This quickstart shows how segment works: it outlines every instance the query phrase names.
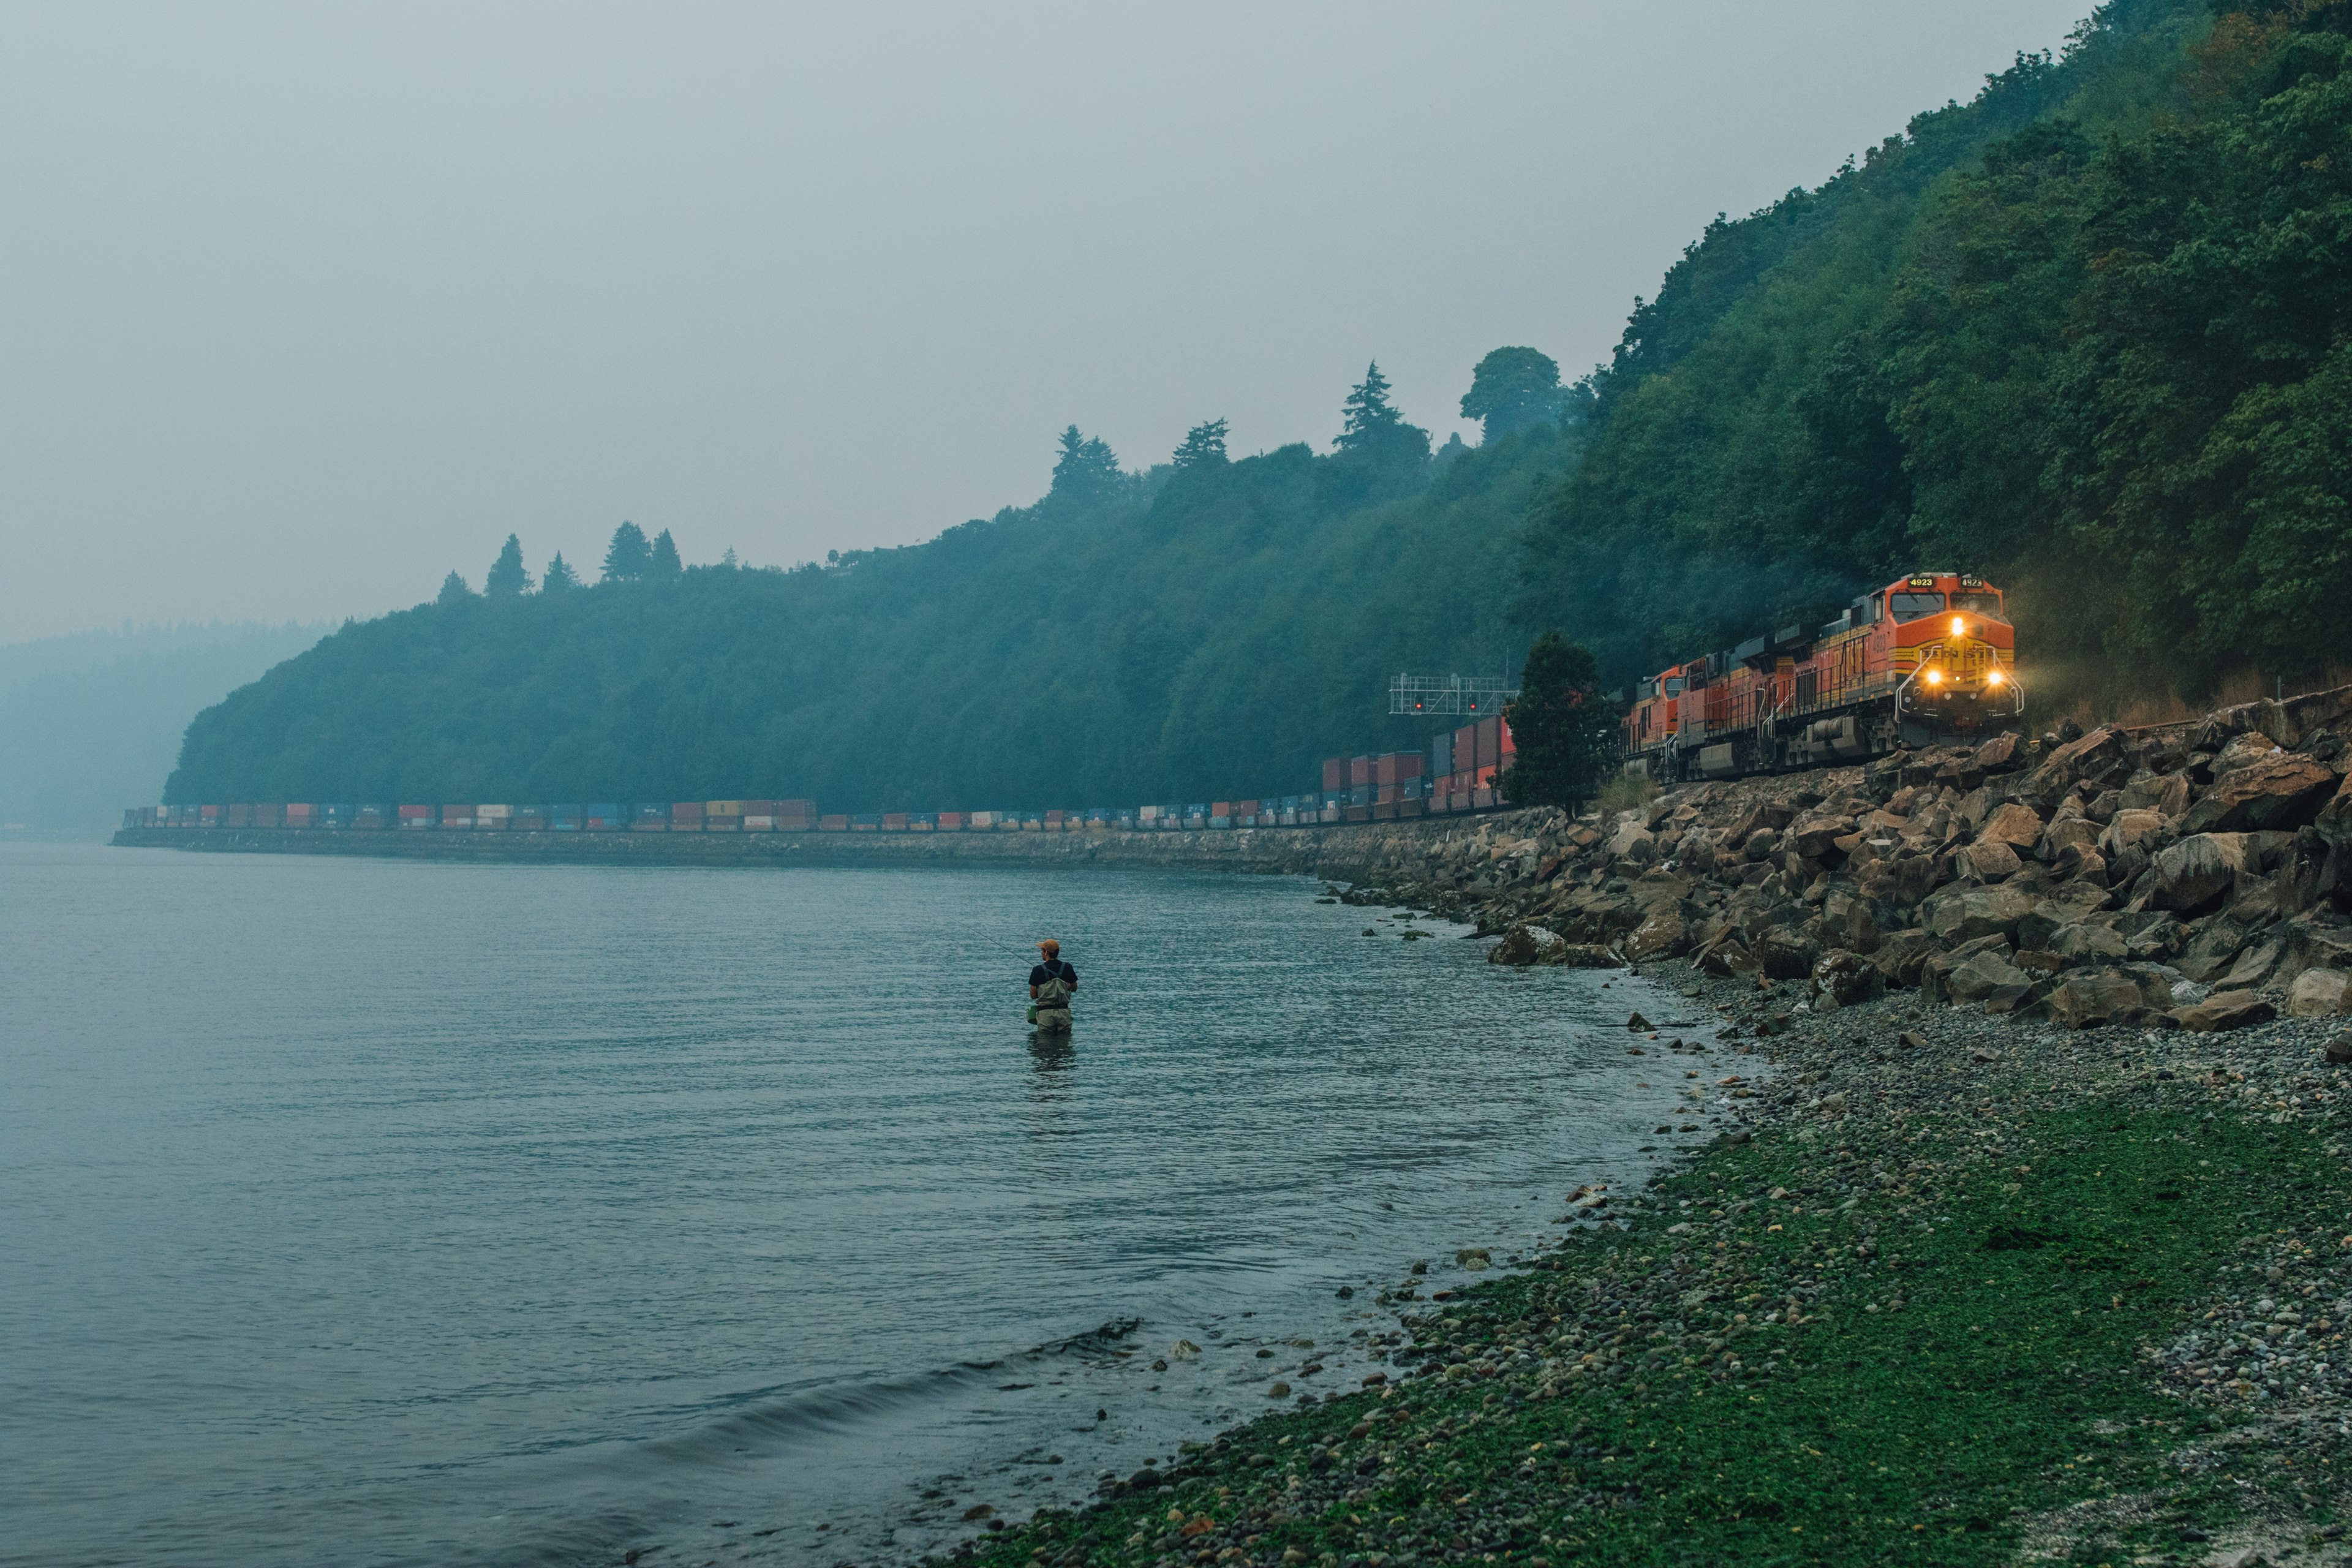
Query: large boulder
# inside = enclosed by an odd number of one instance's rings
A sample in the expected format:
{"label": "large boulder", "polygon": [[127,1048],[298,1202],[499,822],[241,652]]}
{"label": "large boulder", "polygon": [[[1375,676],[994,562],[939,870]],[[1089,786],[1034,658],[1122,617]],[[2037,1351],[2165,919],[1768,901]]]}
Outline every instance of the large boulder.
{"label": "large boulder", "polygon": [[2180,1011],[2178,1016],[2181,1028],[2196,1033],[2229,1031],[2266,1022],[2277,1016],[2273,1003],[2250,992],[2216,992],[2203,1001]]}
{"label": "large boulder", "polygon": [[2342,847],[2352,844],[2352,774],[2347,774],[2336,790],[2323,805],[2315,818],[2315,826],[2330,845]]}
{"label": "large boulder", "polygon": [[1979,881],[1993,882],[2004,880],[2017,873],[2022,865],[2015,848],[1999,837],[1984,837],[1962,848],[1958,855],[1971,877]]}
{"label": "large boulder", "polygon": [[2043,1000],[2043,1009],[2052,1019],[2068,1028],[2081,1029],[2111,1023],[2127,1024],[2144,1021],[2160,1009],[2152,1007],[2140,984],[2119,973],[2111,971],[2071,976],[2052,989]]}
{"label": "large boulder", "polygon": [[2067,816],[2054,820],[2045,831],[2041,847],[2041,858],[2056,861],[2069,847],[2080,852],[2095,852],[2103,833],[2098,825],[2082,816]]}
{"label": "large boulder", "polygon": [[1518,966],[1529,966],[1544,963],[1552,950],[1565,945],[1565,939],[1548,928],[1539,925],[1515,923],[1505,930],[1500,941],[1487,953],[1488,963]]}
{"label": "large boulder", "polygon": [[2200,984],[2211,984],[2231,971],[2239,955],[2247,946],[2251,932],[2227,917],[2215,917],[2202,923],[2179,954],[2175,964],[2188,978]]}
{"label": "large boulder", "polygon": [[2193,914],[2220,904],[2234,887],[2240,873],[2249,868],[2247,847],[2242,835],[2205,833],[2185,837],[2158,854],[2149,871],[2153,881],[2147,896],[2149,907]]}
{"label": "large boulder", "polygon": [[2029,776],[2020,793],[2024,798],[2046,806],[2054,806],[2077,782],[2119,784],[2128,777],[2130,760],[2128,740],[2120,729],[2108,724],[2055,748]]}
{"label": "large boulder", "polygon": [[1944,942],[1957,944],[1995,933],[2013,938],[2019,922],[2038,906],[2041,898],[2028,890],[2007,885],[1995,887],[1953,889],[1933,896],[1925,908],[1927,928]]}
{"label": "large boulder", "polygon": [[1827,857],[1835,847],[1839,838],[1853,831],[1855,823],[1852,817],[1838,816],[1814,816],[1797,822],[1789,828],[1786,837],[1786,846],[1806,859],[1818,860]]}
{"label": "large boulder", "polygon": [[2189,811],[2182,823],[2183,834],[2290,830],[2312,821],[2339,789],[2340,780],[2330,767],[2305,755],[2274,752],[2217,779]]}
{"label": "large boulder", "polygon": [[1696,966],[1704,973],[1720,978],[1756,973],[1761,969],[1759,962],[1738,937],[1735,931],[1727,930],[1705,946],[1696,961]]}
{"label": "large boulder", "polygon": [[1640,813],[1628,812],[1622,815],[1616,826],[1606,839],[1606,851],[1612,859],[1634,859],[1639,849],[1654,847],[1654,837],[1642,823]]}
{"label": "large boulder", "polygon": [[1690,951],[1694,942],[1686,921],[1675,907],[1668,905],[1655,909],[1624,941],[1624,955],[1631,963],[1641,963],[1679,956]]}
{"label": "large boulder", "polygon": [[2338,970],[2311,969],[2297,976],[2290,991],[2287,1010],[2289,1016],[2301,1017],[2341,1015],[2352,1010],[2347,1004],[2352,1000],[2352,973]]}
{"label": "large boulder", "polygon": [[1819,1007],[1850,1006],[1883,994],[1886,979],[1882,972],[1863,956],[1846,950],[1832,950],[1815,963],[1811,976]]}
{"label": "large boulder", "polygon": [[2128,955],[2127,942],[2119,931],[2102,926],[2078,922],[2057,929],[2044,947],[2069,968],[2122,963]]}
{"label": "large boulder", "polygon": [[1942,981],[1942,991],[1955,1003],[1979,1002],[2006,988],[2031,986],[2034,976],[2011,963],[2001,952],[1987,950],[1954,966]]}
{"label": "large boulder", "polygon": [[1979,836],[1979,841],[1990,840],[2002,842],[2020,851],[2031,851],[2042,838],[2044,829],[2042,816],[2030,806],[2019,802],[2011,801],[1992,805],[1985,816]]}
{"label": "large boulder", "polygon": [[1772,926],[1759,933],[1751,947],[1765,976],[1776,980],[1808,979],[1821,950],[1800,931],[1788,926]]}
{"label": "large boulder", "polygon": [[2021,765],[2025,759],[2021,747],[2022,736],[2011,730],[1995,736],[1978,748],[1970,759],[1971,766],[1981,774],[2007,772]]}
{"label": "large boulder", "polygon": [[2112,862],[2126,849],[2140,848],[2152,851],[2163,836],[2165,819],[2162,813],[2151,807],[2125,806],[2117,811],[2097,840],[2099,849]]}
{"label": "large boulder", "polygon": [[1917,929],[1908,929],[1887,933],[1869,956],[1873,965],[1880,970],[1890,985],[1908,987],[1919,985],[1922,967],[1927,960],[1940,952],[1940,946],[1931,932]]}

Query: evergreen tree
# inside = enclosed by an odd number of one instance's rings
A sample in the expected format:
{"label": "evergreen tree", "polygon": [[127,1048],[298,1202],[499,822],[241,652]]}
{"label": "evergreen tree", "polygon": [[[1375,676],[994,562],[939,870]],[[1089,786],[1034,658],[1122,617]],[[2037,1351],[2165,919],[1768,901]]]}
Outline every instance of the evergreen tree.
{"label": "evergreen tree", "polygon": [[1172,466],[1181,471],[1202,465],[1223,465],[1228,462],[1227,441],[1228,421],[1222,417],[1192,426],[1172,456]]}
{"label": "evergreen tree", "polygon": [[1573,811],[1593,794],[1614,744],[1614,714],[1597,689],[1598,663],[1591,651],[1552,629],[1542,634],[1529,649],[1518,698],[1505,711],[1517,745],[1517,760],[1499,780],[1505,797],[1514,805],[1549,805]]}
{"label": "evergreen tree", "polygon": [[1483,422],[1486,441],[1492,441],[1530,426],[1558,419],[1563,396],[1557,363],[1538,351],[1525,347],[1504,347],[1488,353],[1475,368],[1472,386],[1460,401],[1461,415]]}
{"label": "evergreen tree", "polygon": [[1340,456],[1382,462],[1403,459],[1425,462],[1430,453],[1428,433],[1407,422],[1389,400],[1390,383],[1372,361],[1364,380],[1352,389],[1343,405],[1343,430],[1334,443]]}
{"label": "evergreen tree", "polygon": [[436,597],[436,604],[443,605],[460,604],[472,597],[471,590],[460,574],[454,570],[446,578]]}
{"label": "evergreen tree", "polygon": [[1117,497],[1124,477],[1113,450],[1099,437],[1084,437],[1074,424],[1059,437],[1060,454],[1055,462],[1048,500],[1098,505]]}
{"label": "evergreen tree", "polygon": [[646,573],[648,576],[663,578],[677,576],[682,571],[682,562],[669,531],[665,529],[654,538]]}
{"label": "evergreen tree", "polygon": [[608,547],[604,565],[603,581],[608,583],[637,580],[645,575],[650,563],[651,549],[642,531],[632,521],[625,521],[616,530]]}
{"label": "evergreen tree", "polygon": [[580,585],[577,573],[565,562],[559,550],[549,561],[542,575],[541,590],[542,594],[567,592]]}
{"label": "evergreen tree", "polygon": [[518,536],[510,532],[499,556],[486,576],[484,596],[494,599],[518,598],[530,591],[531,580],[524,565]]}

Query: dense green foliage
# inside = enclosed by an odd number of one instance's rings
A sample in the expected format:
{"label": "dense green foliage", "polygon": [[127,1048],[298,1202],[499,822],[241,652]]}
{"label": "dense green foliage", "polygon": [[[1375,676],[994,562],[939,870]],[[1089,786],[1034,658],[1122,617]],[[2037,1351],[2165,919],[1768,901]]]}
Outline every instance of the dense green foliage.
{"label": "dense green foliage", "polygon": [[1612,679],[1663,666],[1787,620],[1817,619],[1850,594],[1920,567],[1984,571],[2015,588],[2030,675],[2070,661],[2111,689],[2149,676],[2196,693],[2241,667],[2295,676],[2352,655],[2352,619],[2330,612],[2352,549],[2352,379],[2345,334],[2352,323],[2352,38],[2341,4],[2214,16],[2198,0],[2114,0],[2081,28],[2062,61],[2024,56],[1971,103],[1928,112],[1818,190],[1799,191],[1743,222],[1714,225],[1635,312],[1613,360],[1589,382],[1599,422],[1586,462],[1548,497],[1530,530],[1529,608],[1595,645]]}
{"label": "dense green foliage", "polygon": [[206,713],[191,726],[173,800],[665,800],[749,795],[809,796],[839,810],[1078,807],[1315,791],[1322,756],[1421,746],[1432,726],[1386,717],[1386,682],[1397,669],[1497,668],[1521,642],[1504,616],[1517,529],[1537,488],[1570,460],[1574,440],[1544,425],[1437,465],[1425,435],[1396,414],[1375,371],[1349,401],[1349,444],[1324,458],[1302,445],[1228,461],[1221,420],[1194,428],[1178,462],[1142,475],[1124,471],[1101,440],[1067,430],[1047,496],[910,548],[859,552],[793,572],[695,566],[664,579],[641,530],[624,525],[596,586],[495,600],[466,593],[346,629]]}
{"label": "dense green foliage", "polygon": [[1598,663],[1591,651],[1555,630],[1542,634],[1530,647],[1522,675],[1520,694],[1505,711],[1517,745],[1516,760],[1498,780],[1506,799],[1515,805],[1553,805],[1573,810],[1591,796],[1606,767],[1615,738],[1616,708],[1598,689]]}

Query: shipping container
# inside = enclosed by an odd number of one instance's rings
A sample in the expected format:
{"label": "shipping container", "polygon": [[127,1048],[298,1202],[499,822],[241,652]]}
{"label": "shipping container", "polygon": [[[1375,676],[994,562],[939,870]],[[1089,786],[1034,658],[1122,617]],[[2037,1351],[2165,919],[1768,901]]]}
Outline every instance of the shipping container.
{"label": "shipping container", "polygon": [[[618,803],[590,803],[585,806],[583,816],[583,831],[625,831],[631,827],[635,820],[635,810],[628,805]],[[654,810],[662,811],[663,807],[656,806]]]}
{"label": "shipping container", "polygon": [[937,830],[943,832],[960,832],[964,829],[966,814],[959,812],[941,812],[937,816]]}
{"label": "shipping container", "polygon": [[[474,826],[473,806],[469,804],[446,804],[441,807],[439,825],[443,830],[470,829]],[[307,809],[290,805],[287,808],[288,826],[300,826],[297,814]]]}
{"label": "shipping container", "polygon": [[219,825],[223,807],[218,805],[199,805],[199,822],[202,826],[212,827]]}
{"label": "shipping container", "polygon": [[739,819],[748,812],[746,803],[740,801],[712,801],[705,803],[706,818],[716,816],[731,816]]}
{"label": "shipping container", "polygon": [[478,829],[505,831],[509,829],[512,815],[512,805],[503,804],[494,805],[478,804],[475,809],[475,826]]}
{"label": "shipping container", "polygon": [[1058,829],[1063,826],[1066,815],[1061,809],[1045,810],[1043,818],[1044,824],[1047,828]]}
{"label": "shipping container", "polygon": [[404,829],[426,829],[433,826],[438,815],[432,806],[419,805],[403,805],[398,807],[399,826]]}
{"label": "shipping container", "polygon": [[881,825],[881,817],[877,814],[852,815],[850,821],[851,831],[855,833],[879,832]]}
{"label": "shipping container", "polygon": [[1139,807],[1138,813],[1138,821],[1146,824],[1154,824],[1159,820],[1162,813],[1162,808],[1156,805],[1146,805]]}
{"label": "shipping container", "polygon": [[348,829],[352,825],[358,808],[348,803],[321,805],[319,815],[320,826],[331,829]]}
{"label": "shipping container", "polygon": [[1374,771],[1376,759],[1369,754],[1350,758],[1349,764],[1349,785],[1351,791],[1359,787],[1375,783]]}
{"label": "shipping container", "polygon": [[225,826],[238,828],[253,826],[253,805],[248,803],[245,804],[230,803],[225,809],[223,822]]}
{"label": "shipping container", "polygon": [[518,832],[537,832],[545,830],[548,825],[547,807],[527,805],[516,807],[510,825],[512,830]]}
{"label": "shipping container", "polygon": [[1458,775],[1474,772],[1477,764],[1477,725],[1474,723],[1454,730],[1452,750],[1452,771]]}
{"label": "shipping container", "polygon": [[1368,806],[1374,803],[1376,786],[1366,784],[1354,786],[1349,792],[1347,804],[1351,806]]}
{"label": "shipping container", "polygon": [[1498,719],[1489,718],[1479,721],[1475,728],[1475,760],[1473,765],[1480,770],[1496,765],[1498,758]]}
{"label": "shipping container", "polygon": [[704,822],[704,830],[709,832],[738,832],[741,830],[742,819],[740,815],[718,815],[706,812]]}
{"label": "shipping container", "polygon": [[355,807],[352,825],[354,829],[368,831],[382,830],[396,819],[390,806],[380,804],[362,803]]}
{"label": "shipping container", "polygon": [[1042,816],[1036,812],[1024,812],[1019,814],[1021,830],[1029,832],[1041,831],[1043,827]]}
{"label": "shipping container", "polygon": [[968,827],[974,830],[990,830],[995,826],[995,814],[989,811],[974,811],[965,815],[965,823]]}
{"label": "shipping container", "polygon": [[572,832],[582,830],[584,816],[583,806],[578,804],[558,804],[548,806],[548,826],[551,831]]}
{"label": "shipping container", "polygon": [[936,823],[934,816],[929,814],[909,814],[907,819],[907,829],[911,832],[931,832],[936,830]]}
{"label": "shipping container", "polygon": [[764,833],[775,831],[776,818],[772,814],[746,814],[740,818],[741,831]]}
{"label": "shipping container", "polygon": [[1326,795],[1339,795],[1349,787],[1347,775],[1348,766],[1345,759],[1327,759],[1322,763],[1322,793]]}
{"label": "shipping container", "polygon": [[906,813],[886,813],[881,816],[880,827],[883,832],[904,832],[908,830],[908,818]]}
{"label": "shipping container", "polygon": [[846,832],[850,827],[849,818],[844,815],[821,815],[818,823],[818,830],[824,832]]}
{"label": "shipping container", "polygon": [[1402,786],[1395,784],[1374,785],[1373,801],[1375,805],[1393,805],[1402,798]]}
{"label": "shipping container", "polygon": [[1428,773],[1433,777],[1442,777],[1454,772],[1453,763],[1454,732],[1444,731],[1433,737],[1429,745]]}

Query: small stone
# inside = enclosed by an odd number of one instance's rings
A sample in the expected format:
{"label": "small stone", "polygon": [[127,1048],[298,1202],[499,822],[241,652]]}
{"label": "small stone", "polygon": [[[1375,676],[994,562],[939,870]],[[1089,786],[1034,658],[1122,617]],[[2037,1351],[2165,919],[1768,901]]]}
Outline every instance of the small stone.
{"label": "small stone", "polygon": [[1288,1396],[1292,1391],[1288,1382],[1276,1382],[1270,1386],[1267,1392],[1270,1398],[1281,1398]]}
{"label": "small stone", "polygon": [[2352,1064],[2352,1031],[2336,1036],[2328,1042],[2325,1051],[2325,1058],[2328,1063],[2336,1065]]}
{"label": "small stone", "polygon": [[1629,1030],[1639,1031],[1646,1031],[1654,1027],[1640,1012],[1634,1012],[1630,1016],[1626,1026]]}

